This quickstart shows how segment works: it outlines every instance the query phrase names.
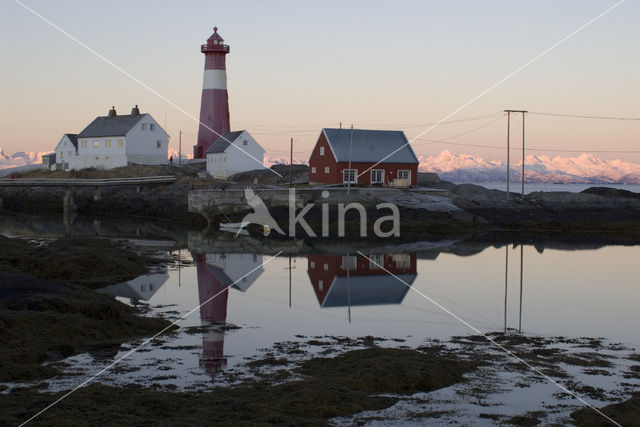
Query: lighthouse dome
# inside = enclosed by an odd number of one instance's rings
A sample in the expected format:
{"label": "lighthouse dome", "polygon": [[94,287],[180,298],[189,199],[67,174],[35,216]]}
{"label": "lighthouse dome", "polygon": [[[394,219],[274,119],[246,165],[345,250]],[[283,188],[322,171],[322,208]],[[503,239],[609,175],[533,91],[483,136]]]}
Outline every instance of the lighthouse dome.
{"label": "lighthouse dome", "polygon": [[214,33],[207,39],[208,43],[210,41],[217,41],[219,42],[215,44],[223,44],[221,43],[225,40],[218,34],[218,30],[217,26],[215,27],[214,28]]}

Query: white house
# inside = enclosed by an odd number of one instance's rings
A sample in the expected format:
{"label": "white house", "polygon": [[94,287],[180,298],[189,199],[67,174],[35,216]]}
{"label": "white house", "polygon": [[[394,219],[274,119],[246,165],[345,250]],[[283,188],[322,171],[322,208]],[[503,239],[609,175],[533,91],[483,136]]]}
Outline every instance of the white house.
{"label": "white house", "polygon": [[159,165],[168,163],[168,144],[169,136],[150,114],[141,114],[136,104],[129,115],[118,115],[114,107],[109,111],[107,116],[96,117],[80,134],[65,134],[56,147],[56,169],[80,169],[92,167],[108,169],[134,164],[147,165]]}
{"label": "white house", "polygon": [[249,133],[246,129],[238,131],[230,132],[225,133],[212,144],[206,152],[207,168],[207,172],[216,179],[226,179],[236,173],[248,171],[263,168],[264,156],[265,151]]}
{"label": "white house", "polygon": [[64,134],[63,136],[55,148],[54,152],[50,158],[49,163],[52,169],[69,169],[71,163],[77,161],[78,151],[77,134]]}

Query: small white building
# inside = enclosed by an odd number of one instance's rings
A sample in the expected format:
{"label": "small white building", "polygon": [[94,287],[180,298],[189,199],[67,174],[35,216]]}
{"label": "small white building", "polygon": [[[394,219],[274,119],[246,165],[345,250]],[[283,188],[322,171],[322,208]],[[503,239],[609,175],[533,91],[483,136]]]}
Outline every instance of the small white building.
{"label": "small white building", "polygon": [[264,155],[265,151],[251,135],[245,130],[230,132],[225,133],[212,144],[206,152],[207,172],[216,179],[227,179],[234,174],[264,168]]}
{"label": "small white building", "polygon": [[[54,153],[51,153],[48,164],[52,170],[58,169],[65,170],[69,169],[71,163],[77,160],[78,153],[77,134],[64,134],[63,136],[55,148]],[[43,165],[44,161],[44,155],[43,158]]]}
{"label": "small white building", "polygon": [[129,115],[117,115],[114,107],[109,111],[107,116],[96,117],[80,134],[65,134],[56,147],[56,169],[70,169],[74,170],[93,167],[97,168],[108,169],[125,166],[132,164],[147,165],[160,165],[168,163],[168,144],[169,136],[150,114],[141,114],[136,104]]}

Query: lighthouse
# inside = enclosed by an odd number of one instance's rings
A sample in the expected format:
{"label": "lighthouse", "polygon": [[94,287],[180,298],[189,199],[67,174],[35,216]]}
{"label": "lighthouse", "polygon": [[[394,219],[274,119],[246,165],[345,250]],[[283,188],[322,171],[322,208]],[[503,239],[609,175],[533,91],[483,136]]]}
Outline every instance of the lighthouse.
{"label": "lighthouse", "polygon": [[229,110],[226,71],[226,56],[230,51],[230,47],[224,43],[223,39],[218,33],[218,28],[214,26],[214,33],[207,39],[207,43],[201,46],[201,51],[205,56],[205,61],[199,125],[197,144],[194,148],[194,158],[204,159],[208,148],[222,135],[230,131]]}

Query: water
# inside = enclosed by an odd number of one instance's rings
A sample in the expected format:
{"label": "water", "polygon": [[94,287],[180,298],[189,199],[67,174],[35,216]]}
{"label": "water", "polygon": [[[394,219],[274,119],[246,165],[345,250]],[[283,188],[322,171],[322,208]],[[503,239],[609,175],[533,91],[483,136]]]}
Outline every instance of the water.
{"label": "water", "polygon": [[[588,188],[595,187],[604,187],[620,189],[638,193],[640,193],[640,184],[563,184],[541,183],[525,183],[525,194],[541,191],[548,192],[557,192],[561,191],[572,192],[580,192]],[[483,183],[477,184],[490,189],[496,189],[506,191],[506,182],[500,183]],[[521,193],[521,183],[510,183],[510,192]]]}
{"label": "water", "polygon": [[[638,389],[640,381],[622,377],[630,362],[624,356],[640,348],[640,323],[638,269],[640,246],[604,246],[597,244],[490,245],[472,241],[446,241],[362,251],[367,255],[315,253],[277,256],[239,251],[238,240],[228,244],[218,241],[209,250],[198,235],[172,231],[172,236],[190,242],[189,248],[179,249],[160,227],[110,227],[99,223],[101,232],[112,232],[120,239],[135,230],[129,238],[139,244],[161,244],[182,261],[161,267],[155,273],[100,290],[128,304],[148,303],[152,315],[160,314],[179,323],[181,332],[172,337],[160,337],[100,376],[99,381],[117,385],[130,383],[174,385],[181,389],[202,389],[232,382],[226,374],[238,372],[249,358],[261,357],[278,343],[293,341],[303,344],[311,356],[323,349],[306,344],[311,338],[376,336],[388,340],[380,345],[417,347],[432,339],[448,340],[453,336],[508,330],[541,337],[600,337],[624,350],[623,355],[611,355],[621,362],[608,376],[589,377],[579,370],[573,372],[579,380],[605,389],[610,401],[625,383]],[[558,387],[545,381],[530,384],[527,389],[514,388],[516,384],[531,380],[533,375],[494,370],[490,373],[501,388],[484,399],[505,413],[566,401],[557,397]],[[86,353],[66,359],[64,371],[78,375],[52,379],[47,388],[52,391],[72,388],[140,344],[142,340],[126,344],[111,360],[97,359]],[[458,385],[429,394],[430,409],[454,410],[469,420],[474,420],[485,408],[468,395],[470,386],[482,388],[481,383],[469,385]],[[405,424],[404,414],[418,404],[404,401],[384,412],[386,418]],[[38,234],[23,225],[1,230],[3,234]],[[557,414],[559,420],[581,404],[573,401]],[[235,326],[231,328],[210,327],[223,323]],[[50,233],[56,227],[41,227]]]}

